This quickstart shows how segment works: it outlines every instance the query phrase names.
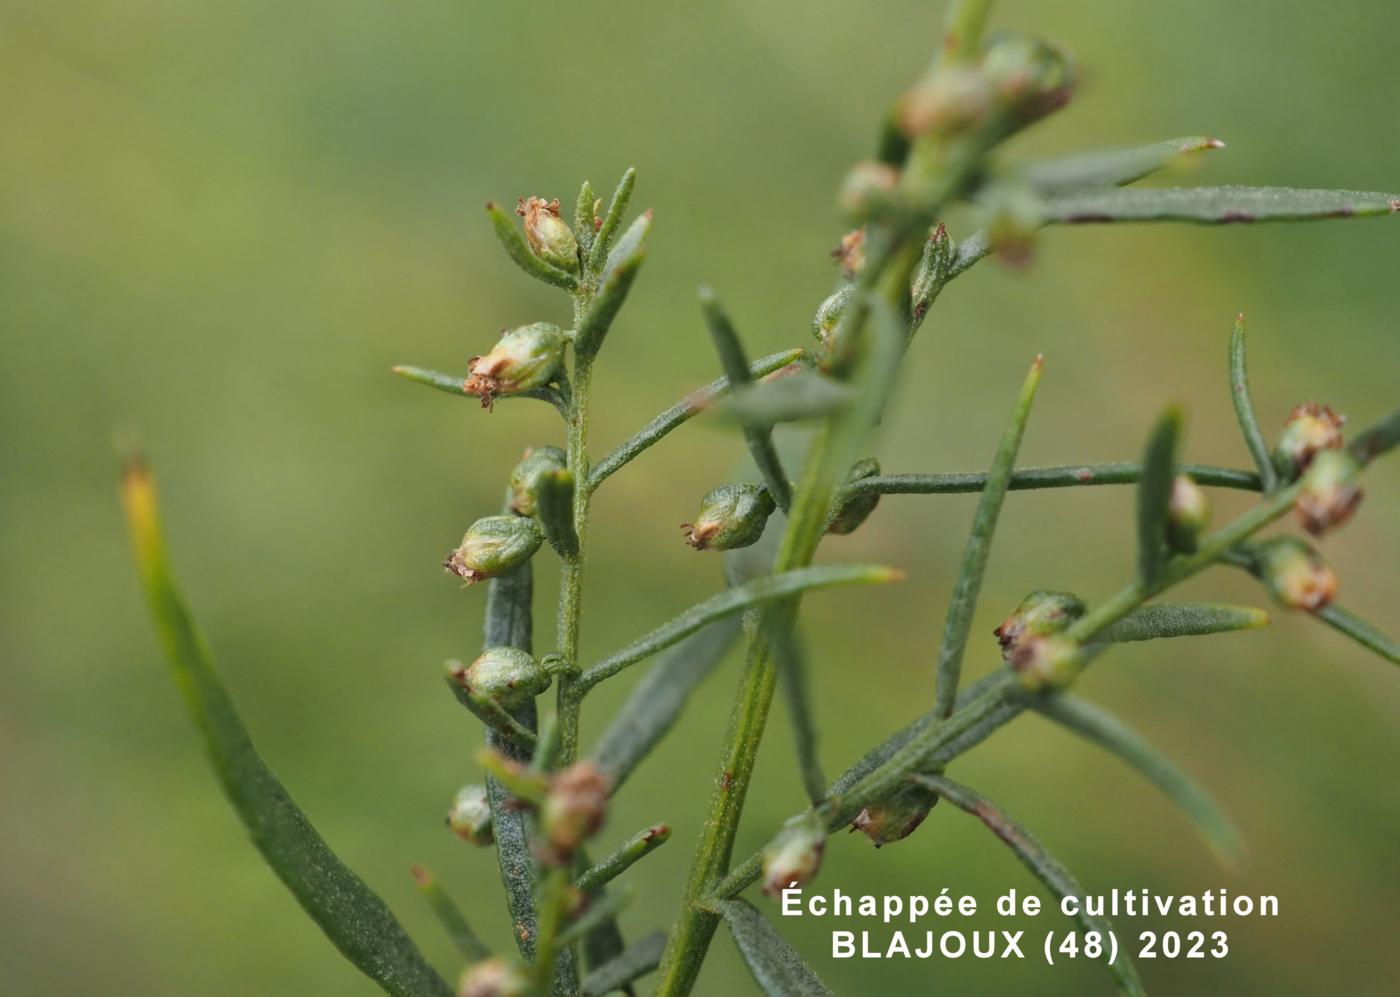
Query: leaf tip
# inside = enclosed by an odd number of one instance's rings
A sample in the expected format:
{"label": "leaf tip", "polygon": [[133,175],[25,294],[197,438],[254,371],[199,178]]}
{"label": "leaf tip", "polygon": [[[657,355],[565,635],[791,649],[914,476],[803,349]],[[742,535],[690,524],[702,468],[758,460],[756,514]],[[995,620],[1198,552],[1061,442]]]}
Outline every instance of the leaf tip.
{"label": "leaf tip", "polygon": [[1391,213],[1400,213],[1400,197],[1392,198],[1389,202],[1389,209]]}
{"label": "leaf tip", "polygon": [[421,889],[429,889],[434,883],[434,878],[431,873],[423,865],[415,864],[410,867],[410,875],[414,880],[416,885]]}
{"label": "leaf tip", "polygon": [[1226,147],[1226,143],[1221,139],[1214,137],[1207,137],[1204,142],[1203,149],[1221,149]]}

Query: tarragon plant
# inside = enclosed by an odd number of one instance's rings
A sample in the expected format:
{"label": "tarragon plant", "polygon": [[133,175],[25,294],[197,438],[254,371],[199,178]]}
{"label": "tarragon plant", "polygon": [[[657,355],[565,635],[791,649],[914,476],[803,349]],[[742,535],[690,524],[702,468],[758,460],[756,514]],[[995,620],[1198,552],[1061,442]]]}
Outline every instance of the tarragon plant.
{"label": "tarragon plant", "polygon": [[[1073,68],[1057,49],[1026,35],[983,36],[988,0],[954,3],[933,63],[886,115],[875,157],[853,168],[838,199],[855,228],[840,241],[841,284],[815,311],[816,344],[751,361],[718,298],[702,290],[701,307],[724,373],[599,458],[589,448],[592,372],[646,257],[651,212],[626,221],[636,175],[628,170],[605,207],[584,182],[569,224],[556,200],[520,199],[522,224],[492,203],[486,213],[512,262],[569,298],[567,322],[534,321],[511,330],[462,373],[397,367],[403,376],[491,407],[525,397],[552,405],[562,419],[562,445],[536,445],[510,475],[502,507],[473,522],[444,565],[469,586],[485,581],[485,650],[470,664],[448,663],[446,684],[485,728],[478,781],[457,793],[448,822],[463,839],[495,848],[518,952],[490,952],[430,872],[414,873],[466,963],[458,994],[609,994],[657,970],[655,992],[673,997],[691,992],[717,926],[725,922],[756,981],[769,994],[827,993],[744,891],[759,881],[771,895],[816,875],[826,834],[854,825],[880,847],[914,832],[940,798],[976,817],[1008,845],[1053,895],[1077,893],[1074,877],[996,805],[945,774],[956,759],[1029,709],[1120,756],[1181,806],[1226,857],[1239,847],[1232,827],[1209,797],[1117,717],[1066,692],[1081,672],[1116,643],[1257,628],[1268,616],[1254,608],[1161,601],[1177,584],[1220,564],[1251,572],[1278,605],[1303,612],[1395,663],[1400,645],[1335,602],[1336,577],[1317,551],[1298,535],[1257,536],[1295,509],[1302,530],[1316,537],[1342,524],[1358,505],[1365,466],[1400,443],[1400,409],[1344,441],[1341,417],[1322,404],[1299,405],[1271,449],[1250,404],[1242,317],[1228,339],[1229,388],[1252,468],[1238,469],[1183,463],[1179,412],[1161,415],[1138,462],[1017,468],[1016,457],[1043,365],[1034,359],[986,473],[884,474],[868,451],[914,338],[945,286],[989,254],[1024,261],[1041,227],[1073,223],[1290,221],[1394,214],[1400,206],[1395,194],[1257,187],[1137,189],[1132,182],[1223,143],[1194,137],[1022,165],[998,158],[1000,143],[1064,106],[1074,90]],[[857,529],[885,494],[937,494],[981,493],[933,664],[934,690],[928,711],[885,738],[829,784],[817,760],[807,692],[807,655],[795,632],[800,600],[812,589],[896,581],[893,567],[813,564],[822,537]],[[334,855],[254,750],[170,576],[148,471],[132,461],[122,487],[140,572],[177,679],[225,791],[267,861],[338,949],[388,993],[405,997],[453,993],[378,896]],[[695,549],[731,551],[727,588],[597,661],[579,655],[591,507],[610,477],[700,413],[716,408],[741,428],[760,483],[721,484],[705,496],[686,536]],[[1091,602],[1065,592],[1033,591],[997,630],[1005,666],[971,685],[959,680],[999,511],[1009,490],[1135,484],[1138,546],[1135,570],[1116,594]],[[723,740],[708,814],[694,836],[694,861],[672,926],[626,943],[615,916],[630,894],[614,881],[671,835],[663,824],[618,839],[599,836],[610,798],[676,720],[690,693],[736,640],[747,643],[747,659]],[[778,829],[762,852],[734,861],[733,844],[775,693],[781,686],[789,705],[809,807]],[[531,617],[532,558],[545,550],[563,565],[552,650],[537,655]],[[617,716],[584,738],[583,707],[594,688],[659,655]],[[1231,522],[1212,528],[1208,487],[1256,492],[1258,501]],[[811,428],[800,462],[774,445],[773,427],[796,421]],[[940,220],[960,204],[985,226],[955,242]],[[1121,991],[1143,992],[1135,967],[1124,953],[1107,966]],[[1104,921],[1084,915],[1084,930],[1107,930]]]}

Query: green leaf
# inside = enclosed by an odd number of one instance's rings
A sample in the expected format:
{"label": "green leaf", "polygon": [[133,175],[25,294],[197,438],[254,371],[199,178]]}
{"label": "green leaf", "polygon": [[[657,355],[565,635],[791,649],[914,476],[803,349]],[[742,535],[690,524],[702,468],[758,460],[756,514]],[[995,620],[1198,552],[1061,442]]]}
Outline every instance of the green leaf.
{"label": "green leaf", "polygon": [[1055,194],[1087,188],[1130,184],[1196,153],[1224,147],[1224,143],[1211,137],[1193,136],[1172,139],[1136,147],[1094,151],[1029,164],[1023,171],[1023,179],[1044,194]]}
{"label": "green leaf", "polygon": [[785,942],[776,930],[753,905],[742,899],[719,900],[713,904],[728,926],[740,954],[754,979],[768,997],[819,997],[833,994],[795,951]]}
{"label": "green leaf", "polygon": [[582,257],[589,256],[595,235],[594,222],[594,206],[597,199],[590,182],[586,180],[582,183],[576,203],[573,231]]}
{"label": "green leaf", "polygon": [[883,566],[857,565],[853,566],[823,566],[803,568],[760,579],[724,591],[690,608],[631,644],[583,672],[578,681],[578,688],[585,690],[675,643],[717,619],[736,614],[753,607],[814,589],[857,584],[884,584],[904,577],[897,570]]}
{"label": "green leaf", "polygon": [[778,423],[810,420],[832,416],[850,406],[854,393],[850,387],[811,370],[798,370],[761,383],[736,388],[718,409],[721,414],[747,427],[767,429]]}
{"label": "green leaf", "polygon": [[[730,390],[729,378],[720,378],[691,394],[655,417],[647,425],[617,446],[594,465],[587,480],[590,493],[605,479],[684,423],[705,410]],[[748,370],[755,377],[762,377],[792,363],[802,355],[802,350],[792,349],[769,355],[753,362]]]}
{"label": "green leaf", "polygon": [[1094,639],[1096,643],[1147,641],[1162,638],[1197,636],[1264,627],[1270,622],[1269,614],[1256,608],[1227,605],[1181,603],[1164,603],[1139,607],[1098,633]]}
{"label": "green leaf", "polygon": [[1043,200],[1041,212],[1044,221],[1070,224],[1122,222],[1184,222],[1214,224],[1361,217],[1392,214],[1400,210],[1400,196],[1388,193],[1270,187],[1212,187],[1155,189],[1105,188],[1064,194]]}
{"label": "green leaf", "polygon": [[[462,397],[472,398],[480,402],[480,396],[467,391],[464,378],[438,371],[410,365],[397,365],[390,369],[395,373],[411,381],[429,386],[441,391]],[[546,386],[519,393],[500,395],[492,399],[493,403],[514,398],[529,398],[548,402],[561,412],[565,410],[564,401],[557,389],[551,386]]]}
{"label": "green leaf", "polygon": [[141,583],[176,681],[202,737],[210,762],[227,796],[262,856],[324,933],[353,964],[389,994],[416,997],[431,995],[450,997],[451,990],[426,961],[380,897],[355,874],[332,851],[254,749],[247,732],[212,663],[206,643],[196,629],[170,571],[161,529],[154,481],[143,461],[131,460],[124,469],[120,491]]}
{"label": "green leaf", "polygon": [[1348,447],[1349,451],[1365,465],[1400,444],[1400,407],[1388,415],[1359,433]]}
{"label": "green leaf", "polygon": [[[537,881],[536,868],[530,848],[526,812],[516,805],[514,797],[508,788],[488,774],[486,784],[492,819],[499,873],[511,922],[516,928],[511,934],[523,958],[529,963],[534,960],[539,928],[535,897]],[[532,609],[533,579],[531,562],[527,561],[517,567],[490,580],[487,589],[483,638],[483,647],[512,647],[532,653]],[[486,747],[500,755],[526,765],[532,760],[528,746],[488,729],[486,733]],[[515,719],[528,729],[536,728],[536,708],[533,700],[514,712]]]}
{"label": "green leaf", "polygon": [[1032,706],[1041,714],[1115,755],[1155,786],[1185,813],[1220,860],[1229,867],[1235,868],[1242,862],[1245,852],[1242,840],[1234,824],[1209,794],[1165,756],[1117,717],[1102,708],[1065,695],[1059,695],[1037,701]]}
{"label": "green leaf", "polygon": [[575,275],[546,262],[531,251],[514,219],[493,202],[487,202],[486,209],[496,234],[507,254],[524,272],[537,279],[572,292],[578,289],[580,283]]}
{"label": "green leaf", "polygon": [[1030,368],[996,452],[975,515],[947,612],[936,669],[935,715],[942,717],[950,715],[954,707],[963,659],[986,565],[990,555],[993,536],[1043,368],[1043,359],[1038,356]]}
{"label": "green leaf", "polygon": [[614,193],[606,215],[601,226],[598,230],[590,248],[589,261],[591,268],[596,269],[602,266],[607,257],[609,247],[627,209],[636,179],[636,168],[629,168],[624,173]]}
{"label": "green leaf", "polygon": [[710,674],[737,640],[741,629],[738,617],[730,616],[711,623],[674,645],[655,663],[615,715],[591,752],[592,762],[612,777],[614,793],[650,751],[671,729],[693,690]]}
{"label": "green leaf", "polygon": [[619,240],[609,257],[592,300],[577,330],[574,342],[576,352],[580,357],[590,358],[596,354],[624,302],[646,255],[645,241],[650,229],[652,215],[649,211],[636,219]]}
{"label": "green leaf", "polygon": [[1237,316],[1232,332],[1229,347],[1229,375],[1231,394],[1238,423],[1247,448],[1257,469],[1265,492],[1272,491],[1277,482],[1277,476],[1266,441],[1260,428],[1249,390],[1246,356],[1246,328],[1243,312]]}
{"label": "green leaf", "polygon": [[575,886],[582,894],[594,893],[606,884],[619,876],[639,860],[669,840],[671,833],[670,827],[665,824],[658,824],[644,829],[631,837],[612,853],[577,876]]}
{"label": "green leaf", "polygon": [[795,739],[795,748],[804,789],[813,804],[824,799],[826,784],[818,755],[816,726],[813,715],[807,659],[795,622],[791,627],[770,624],[766,634],[777,669]]}
{"label": "green leaf", "polygon": [[429,870],[421,866],[413,866],[412,873],[416,884],[435,915],[461,954],[470,964],[490,957],[490,951],[478,938],[455,903]]}
{"label": "green leaf", "polygon": [[595,898],[582,914],[557,935],[557,944],[562,952],[606,922],[615,918],[617,914],[631,904],[635,898],[635,889],[622,888],[605,896]]}
{"label": "green leaf", "polygon": [[658,967],[665,947],[666,935],[658,930],[640,938],[615,959],[588,974],[581,983],[583,997],[600,997],[627,988],[628,984],[653,971]]}
{"label": "green leaf", "polygon": [[[747,391],[750,379],[749,362],[733,324],[709,287],[702,287],[699,291],[702,313],[721,362],[721,368],[736,394]],[[750,423],[745,425],[744,433],[752,458],[777,506],[786,512],[791,506],[791,487],[772,439],[771,425],[759,425]]]}
{"label": "green leaf", "polygon": [[1336,630],[1389,661],[1400,665],[1400,644],[1364,619],[1334,604],[1330,604],[1313,614]]}
{"label": "green leaf", "polygon": [[1137,492],[1138,574],[1143,583],[1152,584],[1161,575],[1167,560],[1166,536],[1168,512],[1175,469],[1176,456],[1182,421],[1180,411],[1170,407],[1156,423],[1149,438],[1142,462],[1142,473]]}
{"label": "green leaf", "polygon": [[546,537],[559,556],[566,559],[575,557],[579,551],[579,540],[574,523],[574,499],[575,485],[572,473],[566,469],[556,469],[539,475],[536,482],[536,498],[537,516]]}
{"label": "green leaf", "polygon": [[[916,775],[910,780],[939,794],[955,806],[976,817],[1013,851],[1030,872],[1059,900],[1070,896],[1083,898],[1083,891],[1076,879],[1032,834],[985,798],[967,787],[940,776]],[[1119,945],[1119,960],[1106,966],[1117,982],[1121,992],[1145,997],[1145,991],[1130,957],[1128,945]],[[1084,912],[1080,903],[1080,914],[1073,919],[1087,931],[1096,931],[1105,936],[1112,931],[1112,924],[1105,918],[1098,918]]]}

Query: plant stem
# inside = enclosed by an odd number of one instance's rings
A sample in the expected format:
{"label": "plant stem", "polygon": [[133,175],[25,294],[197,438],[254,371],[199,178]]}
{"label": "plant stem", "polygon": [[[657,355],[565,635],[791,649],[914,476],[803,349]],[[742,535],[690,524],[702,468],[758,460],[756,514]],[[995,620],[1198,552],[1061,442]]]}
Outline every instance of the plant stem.
{"label": "plant stem", "polygon": [[[558,675],[557,716],[559,739],[558,765],[562,768],[572,764],[577,757],[579,745],[579,716],[582,694],[579,682],[579,639],[590,492],[586,487],[575,487],[573,498],[573,521],[579,548],[572,556],[561,558],[560,599],[557,624],[557,647],[566,664]],[[589,470],[587,448],[588,419],[591,388],[592,358],[579,357],[574,368],[572,397],[569,414],[566,450],[568,467],[576,482],[587,482]]]}
{"label": "plant stem", "polygon": [[[811,810],[822,819],[829,832],[845,827],[868,805],[879,801],[917,772],[938,768],[977,744],[1024,711],[1033,701],[1021,690],[1015,676],[1008,672],[991,681],[987,688],[944,721],[931,723],[917,732],[889,758],[839,795],[829,797]],[[1271,494],[1223,528],[1205,539],[1195,553],[1172,558],[1152,585],[1135,582],[1088,612],[1065,632],[1066,638],[1085,643],[1162,591],[1225,559],[1232,548],[1288,512],[1302,487],[1300,482]],[[711,897],[733,896],[755,881],[762,872],[760,854],[751,855],[716,886]]]}
{"label": "plant stem", "polygon": [[[1119,461],[1103,463],[1023,468],[1012,472],[1009,491],[1090,486],[1134,484],[1141,479],[1142,467],[1138,462]],[[876,475],[853,482],[843,488],[843,496],[874,494],[956,494],[980,492],[986,486],[987,472],[946,472],[931,474],[902,474]],[[1256,492],[1261,490],[1260,476],[1254,472],[1206,465],[1183,463],[1177,466],[1182,473],[1190,474],[1198,484]]]}

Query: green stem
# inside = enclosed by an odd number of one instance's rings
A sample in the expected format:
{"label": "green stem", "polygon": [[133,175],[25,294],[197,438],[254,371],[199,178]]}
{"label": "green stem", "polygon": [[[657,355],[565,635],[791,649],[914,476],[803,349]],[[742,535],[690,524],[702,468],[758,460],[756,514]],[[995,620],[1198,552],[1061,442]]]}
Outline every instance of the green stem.
{"label": "green stem", "polygon": [[[1119,461],[1103,463],[1024,468],[1012,472],[1008,491],[1090,486],[1135,484],[1141,479],[1142,467],[1138,462]],[[988,479],[987,472],[949,472],[933,474],[902,474],[876,475],[853,482],[842,489],[845,496],[876,494],[951,494],[974,493],[982,491]],[[1260,476],[1254,472],[1206,465],[1183,463],[1177,469],[1191,476],[1198,484],[1256,492],[1261,490]]]}
{"label": "green stem", "polygon": [[[557,710],[559,741],[558,764],[561,768],[570,765],[577,757],[579,745],[579,714],[583,690],[579,682],[579,641],[583,576],[586,554],[588,516],[590,494],[586,488],[575,487],[573,499],[573,520],[579,548],[572,556],[561,558],[560,601],[557,624],[557,646],[565,664],[558,677]],[[576,482],[586,481],[589,473],[587,449],[588,416],[591,391],[591,359],[580,357],[575,365],[566,447],[567,465]]]}

